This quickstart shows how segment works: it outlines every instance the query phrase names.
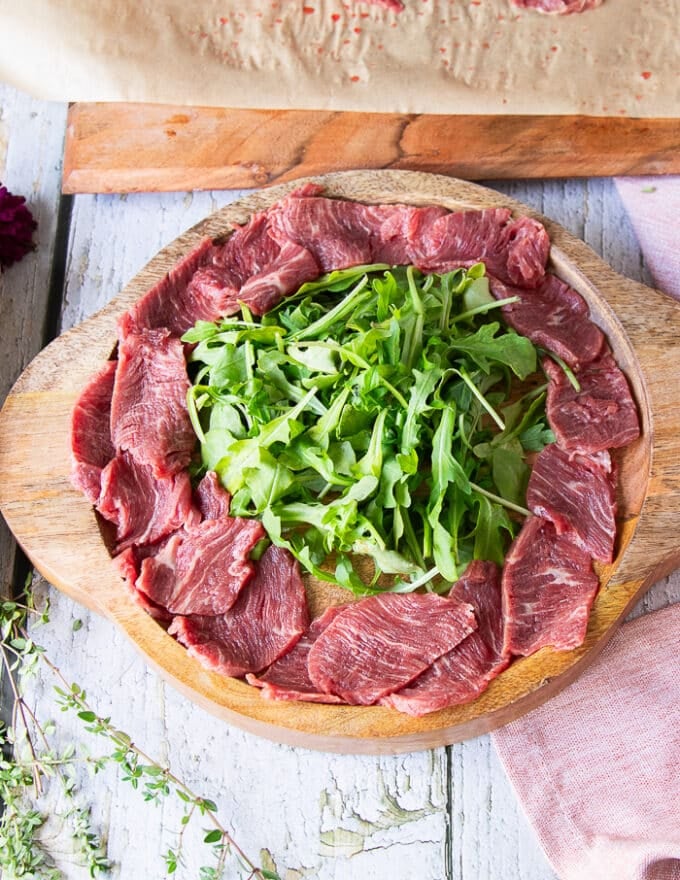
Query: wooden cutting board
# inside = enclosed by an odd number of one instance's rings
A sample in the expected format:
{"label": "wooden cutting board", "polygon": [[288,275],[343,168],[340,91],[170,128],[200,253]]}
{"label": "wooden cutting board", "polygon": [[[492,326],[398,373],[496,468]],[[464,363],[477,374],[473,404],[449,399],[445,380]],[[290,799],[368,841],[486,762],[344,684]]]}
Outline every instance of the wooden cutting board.
{"label": "wooden cutting board", "polygon": [[63,189],[65,193],[159,191],[257,187],[336,170],[371,169],[405,169],[448,174],[469,180],[658,174],[680,173],[680,120],[573,116],[465,116],[287,110],[251,110],[122,103],[75,103],[69,109],[63,172]]}
{"label": "wooden cutting board", "polygon": [[[131,601],[107,553],[92,507],[70,484],[70,413],[80,390],[115,348],[115,319],[206,235],[215,236],[283,197],[291,185],[263,190],[212,215],[163,249],[104,310],[51,343],[27,368],[11,392],[0,414],[0,506],[12,531],[39,571],[59,589],[110,618],[128,635],[151,664],[178,689],[219,716],[254,733],[289,744],[350,753],[390,753],[443,745],[481,734],[514,719],[548,699],[576,677],[596,657],[632,604],[654,582],[680,564],[680,425],[675,397],[680,380],[680,306],[662,294],[617,275],[581,242],[544,217],[552,242],[552,267],[588,299],[593,320],[605,330],[620,366],[627,372],[640,412],[644,434],[620,456],[619,533],[615,563],[598,568],[602,587],[594,605],[584,646],[572,652],[543,651],[512,664],[476,702],[414,719],[383,707],[354,707],[266,701],[255,688],[205,670],[151,618]],[[389,171],[332,174],[318,179],[330,194],[377,203],[401,201],[422,204],[441,204],[449,208],[507,205],[518,213],[538,215],[490,190],[435,175]]]}

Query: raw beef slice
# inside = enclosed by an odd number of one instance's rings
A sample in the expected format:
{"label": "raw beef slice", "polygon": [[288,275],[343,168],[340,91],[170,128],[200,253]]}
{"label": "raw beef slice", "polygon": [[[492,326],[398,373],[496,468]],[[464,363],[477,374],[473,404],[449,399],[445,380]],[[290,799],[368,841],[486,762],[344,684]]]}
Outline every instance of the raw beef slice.
{"label": "raw beef slice", "polygon": [[299,700],[309,702],[338,703],[343,702],[338,696],[321,692],[316,689],[309,676],[308,667],[308,658],[312,645],[338,614],[344,611],[348,606],[344,605],[330,606],[322,615],[311,623],[308,629],[292,649],[278,659],[263,673],[258,676],[250,674],[246,676],[247,681],[252,685],[262,688],[262,696],[269,699],[282,700]]}
{"label": "raw beef slice", "polygon": [[372,262],[371,237],[372,225],[367,225],[365,207],[357,203],[306,194],[308,190],[304,188],[293,193],[271,209],[272,232],[280,242],[292,241],[310,251],[323,272]]}
{"label": "raw beef slice", "polygon": [[461,265],[470,265],[476,262],[484,262],[488,273],[508,283],[524,287],[535,287],[543,280],[550,246],[548,235],[542,224],[525,216],[512,221],[510,211],[504,207],[448,213],[423,230],[419,251],[414,262],[425,271],[444,272]]}
{"label": "raw beef slice", "polygon": [[449,599],[472,605],[479,627],[451,651],[441,656],[408,686],[382,699],[382,704],[414,716],[420,716],[430,712],[476,699],[486,688],[489,682],[508,666],[511,657],[503,651],[504,624],[501,599],[500,570],[493,562],[473,561],[449,593]]}
{"label": "raw beef slice", "polygon": [[140,464],[125,452],[112,460],[102,472],[101,493],[96,506],[101,515],[116,525],[116,552],[120,552],[130,546],[155,543],[183,526],[197,521],[198,515],[192,504],[191,485],[187,471],[158,478],[149,466]]}
{"label": "raw beef slice", "polygon": [[180,336],[198,320],[215,321],[222,315],[225,298],[220,289],[197,288],[191,284],[193,278],[210,259],[214,250],[213,241],[207,238],[177,264],[121,317],[118,325],[121,339],[131,333],[139,333],[145,329],[168,329],[173,335]]}
{"label": "raw beef slice", "polygon": [[189,287],[190,293],[219,299],[222,316],[238,313],[243,302],[255,315],[262,315],[274,307],[284,296],[297,290],[304,282],[318,277],[321,271],[312,253],[297,243],[287,240],[278,241],[271,233],[269,212],[259,212],[243,227],[238,227],[223,245],[215,249],[208,264],[197,271]]}
{"label": "raw beef slice", "polygon": [[197,507],[203,520],[216,519],[229,513],[231,498],[227,490],[222,486],[215,471],[208,471],[201,480],[196,488],[194,495]]}
{"label": "raw beef slice", "polygon": [[590,556],[577,545],[569,535],[557,535],[553,524],[539,517],[528,517],[506,556],[502,577],[503,611],[505,620],[504,651],[516,655],[529,655],[548,645],[558,650],[569,650],[581,645],[585,637],[590,610],[599,586],[599,581],[593,570]]}
{"label": "raw beef slice", "polygon": [[605,562],[612,562],[616,528],[615,516],[616,510],[615,476],[609,460],[603,468],[601,458],[577,455],[570,456],[551,443],[543,449],[534,462],[527,490],[527,506],[535,514],[551,521],[559,534],[570,534],[581,547],[595,559]]}
{"label": "raw beef slice", "polygon": [[139,333],[129,334],[121,341],[111,408],[111,425],[113,442],[117,450],[128,452],[139,463],[150,466],[158,477],[180,472],[189,464],[196,441],[186,405],[186,397],[189,385],[182,343],[166,330],[145,330]]}
{"label": "raw beef slice", "polygon": [[576,372],[580,390],[574,388],[562,369],[548,358],[543,360],[543,367],[549,379],[546,407],[548,421],[560,447],[570,453],[577,452],[594,454],[608,449],[626,446],[640,435],[640,427],[637,409],[625,376],[616,363],[608,349],[596,360]]}
{"label": "raw beef slice", "polygon": [[142,561],[148,555],[153,555],[166,543],[162,541],[157,545],[147,545],[143,548],[129,547],[113,557],[112,562],[123,580],[124,584],[133,600],[151,616],[164,623],[170,623],[173,616],[164,608],[151,601],[144,593],[137,589],[136,585]]}
{"label": "raw beef slice", "polygon": [[74,487],[82,491],[92,504],[96,503],[100,493],[102,469],[114,458],[115,452],[111,438],[110,421],[111,404],[116,366],[116,361],[109,361],[88,383],[79,397],[72,414],[71,431],[72,464],[71,479]]}
{"label": "raw beef slice", "polygon": [[256,574],[241,592],[236,602],[224,616],[179,616],[174,619],[168,631],[187,647],[188,653],[210,670],[236,677],[260,671],[269,666],[295,644],[308,627],[309,619],[305,592],[297,562],[287,551],[272,545],[265,552],[257,565]]}
{"label": "raw beef slice", "polygon": [[283,297],[296,291],[303,283],[316,279],[321,273],[315,258],[309,250],[293,242],[286,242],[282,245],[279,255],[259,273],[251,276],[244,282],[233,305],[232,311],[240,310],[240,303],[244,303],[253,314],[260,316],[272,309]]}
{"label": "raw beef slice", "polygon": [[541,13],[548,14],[561,15],[577,13],[581,13],[597,7],[602,4],[605,0],[511,0],[512,5],[521,8],[531,9]]}
{"label": "raw beef slice", "polygon": [[147,596],[149,600],[175,614],[216,616],[224,613],[233,606],[246,583],[253,577],[255,570],[250,554],[254,547],[266,534],[259,520],[235,518],[224,515],[188,527],[173,537],[160,553],[143,561],[136,587]]}
{"label": "raw beef slice", "polygon": [[442,598],[434,594],[387,594],[373,596],[351,605],[331,623],[312,645],[308,659],[309,676],[316,689],[322,692],[335,694],[350,704],[370,705],[411,682],[441,655],[451,650],[478,626],[471,605]]}
{"label": "raw beef slice", "polygon": [[590,319],[588,306],[579,293],[552,274],[548,274],[540,285],[534,290],[527,291],[505,285],[491,277],[490,284],[493,295],[498,299],[514,296],[520,296],[519,302],[503,306],[502,313],[507,323],[519,333],[527,337],[535,344],[553,352],[574,368],[591,362],[598,356],[604,346],[604,337],[601,331]]}

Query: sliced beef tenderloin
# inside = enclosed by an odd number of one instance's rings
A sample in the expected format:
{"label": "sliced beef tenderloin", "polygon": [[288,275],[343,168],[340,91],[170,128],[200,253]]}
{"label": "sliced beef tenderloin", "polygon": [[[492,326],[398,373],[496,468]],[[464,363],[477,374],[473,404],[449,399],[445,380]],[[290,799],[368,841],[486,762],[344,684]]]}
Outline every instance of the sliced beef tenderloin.
{"label": "sliced beef tenderloin", "polygon": [[408,686],[382,699],[380,703],[414,716],[421,716],[434,711],[474,700],[486,689],[490,681],[508,666],[511,657],[503,651],[504,624],[502,610],[500,578],[500,568],[492,562],[473,561],[448,595],[454,601],[470,604],[474,609],[479,627],[452,650],[440,657]]}
{"label": "sliced beef tenderloin", "polygon": [[129,547],[112,558],[114,566],[120,575],[133,600],[151,616],[163,623],[170,623],[173,616],[166,609],[150,600],[144,593],[137,589],[136,584],[140,571],[142,560],[162,548],[163,542],[159,545],[147,545],[143,548]]}
{"label": "sliced beef tenderloin", "polygon": [[580,294],[556,276],[549,273],[535,290],[524,290],[501,283],[494,277],[490,278],[491,291],[498,300],[519,295],[519,302],[503,306],[501,310],[505,319],[510,326],[536,344],[554,353],[574,368],[592,362],[602,351],[604,344],[604,334],[590,319],[588,305]]}
{"label": "sliced beef tenderloin", "polygon": [[515,655],[529,655],[548,645],[558,650],[570,650],[582,644],[585,637],[590,610],[599,586],[599,581],[593,570],[591,558],[568,534],[558,535],[552,523],[539,517],[532,516],[527,519],[506,557],[502,577],[503,611],[505,622],[503,650]]}
{"label": "sliced beef tenderloin", "polygon": [[223,515],[188,527],[171,539],[163,550],[154,556],[143,560],[136,586],[148,599],[175,614],[216,616],[224,613],[233,606],[246,583],[253,577],[256,569],[249,556],[254,546],[266,535],[260,521]]}
{"label": "sliced beef tenderloin", "polygon": [[308,627],[309,619],[305,592],[297,562],[287,551],[272,545],[265,552],[257,564],[255,575],[241,592],[237,601],[224,616],[179,616],[174,619],[168,631],[187,647],[188,653],[210,670],[237,677],[263,670],[292,648]]}
{"label": "sliced beef tenderloin", "polygon": [[215,471],[208,471],[198,484],[194,493],[194,500],[203,520],[216,519],[229,513],[231,497],[227,490],[223,487]]}
{"label": "sliced beef tenderloin", "polygon": [[291,241],[310,251],[323,272],[372,262],[371,235],[373,224],[368,224],[364,206],[350,201],[300,194],[293,194],[271,208],[270,216],[272,233],[281,243]]}
{"label": "sliced beef tenderloin", "polygon": [[116,367],[116,361],[109,361],[88,383],[78,398],[72,414],[71,430],[72,467],[71,480],[75,488],[83,492],[91,503],[95,504],[100,494],[102,469],[115,457],[115,450],[111,439],[110,420],[111,405]]}
{"label": "sliced beef tenderloin", "polygon": [[264,673],[257,675],[247,674],[246,679],[250,684],[261,688],[263,697],[276,700],[299,700],[308,702],[341,703],[340,697],[318,691],[309,677],[308,666],[309,653],[313,643],[347,605],[330,606],[321,616],[312,622],[307,630],[293,648],[273,663]]}
{"label": "sliced beef tenderloin", "polygon": [[236,298],[234,312],[244,303],[253,314],[260,316],[269,311],[285,296],[296,291],[303,283],[313,280],[321,274],[318,263],[310,251],[294,242],[284,242],[281,247],[279,254],[260,272],[251,276],[243,283]]}
{"label": "sliced beef tenderloin", "polygon": [[484,262],[488,273],[507,283],[525,287],[534,287],[543,281],[549,250],[549,239],[543,225],[526,216],[512,221],[510,210],[503,208],[491,208],[482,210],[452,212],[438,219],[422,232],[419,251],[414,262],[425,271],[444,272],[461,265],[468,266],[476,262]]}
{"label": "sliced beef tenderloin", "polygon": [[153,544],[186,524],[196,523],[199,516],[192,503],[191,485],[187,471],[157,477],[150,466],[139,463],[128,454],[124,453],[116,456],[102,471],[101,492],[96,507],[100,514],[116,526],[116,553],[134,545]]}
{"label": "sliced beef tenderloin", "polygon": [[246,224],[236,227],[225,243],[214,251],[210,262],[214,267],[226,270],[238,290],[251,277],[259,274],[266,270],[280,254],[281,244],[272,233],[269,211],[255,213]]}
{"label": "sliced beef tenderloin", "polygon": [[212,240],[207,238],[170,270],[168,274],[133,305],[119,320],[119,333],[122,339],[130,333],[139,333],[143,330],[166,328],[174,335],[180,336],[198,320],[215,321],[222,315],[226,298],[221,288],[202,287],[193,284],[192,279],[201,268],[209,264],[215,250]]}
{"label": "sliced beef tenderloin", "polygon": [[453,648],[477,627],[472,605],[452,601],[433,594],[384,594],[370,597],[349,606],[332,621],[311,647],[308,659],[309,676],[316,689],[322,692],[335,694],[350,704],[370,705],[409,684],[440,656]]}
{"label": "sliced beef tenderloin", "polygon": [[563,15],[584,12],[597,7],[602,4],[605,0],[511,0],[511,4],[521,9],[531,9],[540,13],[556,15]]}
{"label": "sliced beef tenderloin", "polygon": [[243,302],[255,315],[265,314],[285,296],[295,291],[305,282],[317,277],[322,273],[312,252],[293,241],[275,239],[271,233],[271,224],[267,211],[257,214],[244,226],[237,228],[225,244],[214,250],[209,263],[197,271],[189,287],[190,291],[202,291],[220,300],[221,315],[237,314]]}
{"label": "sliced beef tenderloin", "polygon": [[437,206],[426,206],[420,207],[404,205],[366,207],[371,222],[372,230],[371,248],[373,261],[393,265],[406,265],[417,262],[423,252],[421,242],[434,222],[449,213],[445,208]]}
{"label": "sliced beef tenderloin", "polygon": [[546,404],[547,418],[560,447],[570,453],[577,452],[592,454],[608,449],[623,447],[636,440],[640,433],[640,424],[637,409],[626,378],[609,351],[605,350],[599,358],[575,372],[581,389],[576,390],[560,367],[548,358],[543,359],[543,367],[549,379]]}
{"label": "sliced beef tenderloin", "polygon": [[145,330],[138,333],[130,334],[121,340],[111,408],[111,423],[112,439],[117,450],[126,451],[140,463],[151,467],[156,475],[160,477],[181,471],[189,465],[196,440],[187,409],[186,396],[190,386],[182,344],[166,330]]}
{"label": "sliced beef tenderloin", "polygon": [[552,522],[558,534],[570,534],[581,547],[595,559],[605,562],[612,562],[616,528],[616,490],[615,475],[610,461],[583,455],[570,455],[551,443],[541,451],[534,462],[527,490],[527,505],[533,513]]}

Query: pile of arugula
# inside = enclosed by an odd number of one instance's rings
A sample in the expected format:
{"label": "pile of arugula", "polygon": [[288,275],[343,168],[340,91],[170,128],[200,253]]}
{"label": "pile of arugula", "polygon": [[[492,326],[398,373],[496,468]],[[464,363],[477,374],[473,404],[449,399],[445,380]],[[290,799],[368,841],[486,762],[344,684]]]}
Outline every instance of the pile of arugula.
{"label": "pile of arugula", "polygon": [[[447,590],[473,558],[501,561],[521,522],[529,467],[525,457],[554,439],[545,424],[544,386],[518,395],[517,386],[537,371],[537,353],[532,343],[495,319],[502,304],[490,295],[483,264],[441,275],[424,275],[413,267],[392,268],[377,264],[333,272],[307,284],[259,320],[244,307],[240,316],[214,323],[198,322],[182,339],[195,345],[189,358],[193,382],[187,398],[193,425],[200,442],[201,462],[194,471],[215,470],[232,496],[231,515],[260,518],[272,542],[289,549],[309,573],[362,595],[380,591]],[[355,566],[359,556],[372,561],[373,575],[363,580]]]}

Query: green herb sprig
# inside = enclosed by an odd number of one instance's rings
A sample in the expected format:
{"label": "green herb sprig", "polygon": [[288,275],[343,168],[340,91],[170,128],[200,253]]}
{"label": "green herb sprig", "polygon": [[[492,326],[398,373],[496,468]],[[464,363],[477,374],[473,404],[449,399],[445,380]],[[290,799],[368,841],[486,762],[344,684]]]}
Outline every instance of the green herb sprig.
{"label": "green herb sprig", "polygon": [[[164,854],[166,874],[174,874],[182,864],[186,832],[192,820],[200,818],[210,826],[203,831],[203,841],[210,849],[214,863],[199,868],[199,880],[217,880],[224,877],[228,866],[235,866],[246,880],[281,880],[276,873],[258,866],[245,854],[218,818],[216,803],[196,793],[166,766],[154,760],[108,717],[96,712],[80,685],[67,681],[60,670],[29,634],[29,617],[33,625],[49,623],[49,603],[36,608],[30,582],[26,583],[25,602],[0,601],[0,646],[1,660],[14,700],[11,726],[0,728],[0,798],[5,806],[0,821],[0,872],[5,879],[34,878],[38,880],[60,880],[64,878],[39,834],[48,816],[38,808],[52,780],[59,784],[67,805],[61,817],[70,834],[75,857],[93,877],[107,873],[111,865],[100,837],[92,825],[89,809],[80,804],[77,788],[77,766],[85,763],[95,775],[111,764],[119,770],[122,779],[141,792],[145,801],[154,802],[173,795],[183,803],[184,809],[175,843]],[[55,686],[56,702],[61,711],[75,714],[83,724],[84,730],[105,743],[108,750],[96,757],[78,751],[74,743],[59,753],[50,745],[50,737],[56,729],[53,721],[42,722],[24,699],[21,681],[36,673],[39,663],[49,669],[57,682]]]}

